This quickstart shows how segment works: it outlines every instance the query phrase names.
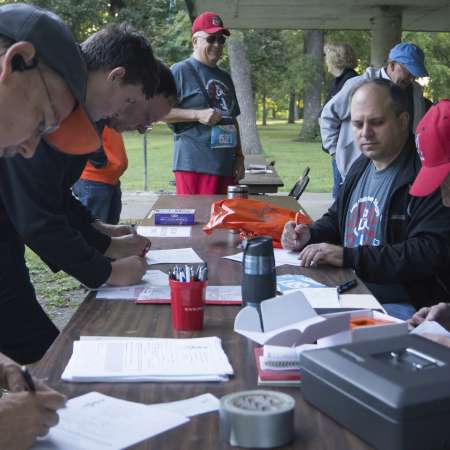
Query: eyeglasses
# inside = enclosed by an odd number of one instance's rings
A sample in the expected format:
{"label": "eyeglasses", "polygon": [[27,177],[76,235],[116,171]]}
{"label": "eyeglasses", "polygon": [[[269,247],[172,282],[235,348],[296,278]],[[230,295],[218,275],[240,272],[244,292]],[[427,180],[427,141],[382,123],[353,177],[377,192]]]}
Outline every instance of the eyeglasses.
{"label": "eyeglasses", "polygon": [[226,39],[224,35],[220,34],[221,35],[209,35],[205,37],[201,36],[204,39],[209,43],[207,44],[213,44],[217,43],[219,45],[224,45],[226,41]]}
{"label": "eyeglasses", "polygon": [[54,104],[50,95],[49,89],[41,70],[39,66],[37,66],[37,70],[47,96],[48,102],[52,111],[54,122],[52,125],[46,125],[38,130],[38,134],[41,135],[49,134],[57,130],[59,127],[58,115]]}

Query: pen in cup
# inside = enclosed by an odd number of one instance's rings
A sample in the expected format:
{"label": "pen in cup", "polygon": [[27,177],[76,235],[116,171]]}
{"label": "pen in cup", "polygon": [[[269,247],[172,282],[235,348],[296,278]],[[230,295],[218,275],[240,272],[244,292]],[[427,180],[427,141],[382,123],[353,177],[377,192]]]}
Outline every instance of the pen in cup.
{"label": "pen in cup", "polygon": [[29,372],[28,368],[26,366],[22,366],[21,369],[21,373],[27,385],[29,391],[32,392],[36,392],[36,387],[31,375]]}

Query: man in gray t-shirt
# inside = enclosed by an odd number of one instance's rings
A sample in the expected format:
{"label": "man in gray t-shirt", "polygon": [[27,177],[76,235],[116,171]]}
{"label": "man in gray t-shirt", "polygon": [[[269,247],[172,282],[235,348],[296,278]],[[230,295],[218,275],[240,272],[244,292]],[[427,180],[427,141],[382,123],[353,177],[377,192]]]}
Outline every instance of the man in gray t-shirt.
{"label": "man in gray t-shirt", "polygon": [[221,18],[216,13],[206,12],[197,17],[192,26],[194,52],[192,57],[175,64],[171,69],[177,85],[178,103],[164,119],[170,125],[174,132],[173,170],[175,174],[177,194],[225,194],[228,185],[235,183],[244,176],[243,158],[236,119],[240,112],[233,83],[229,74],[217,66],[222,53],[226,38],[230,33],[223,25]]}
{"label": "man in gray t-shirt", "polygon": [[299,258],[301,267],[313,267],[324,264],[352,268],[384,306],[389,313],[403,319],[410,318],[416,309],[450,294],[450,278],[448,271],[450,248],[450,213],[442,205],[438,194],[418,200],[409,194],[409,188],[421,165],[413,141],[409,139],[409,117],[405,93],[388,80],[377,79],[364,83],[354,91],[351,101],[351,119],[353,135],[363,155],[355,161],[347,176],[340,194],[327,213],[311,225],[297,225],[293,222],[287,222],[282,237],[283,247],[300,251]]}
{"label": "man in gray t-shirt", "polygon": [[351,194],[346,216],[345,224],[344,247],[354,247],[364,245],[371,245],[376,246],[383,245],[384,241],[383,236],[384,216],[383,212],[386,210],[387,202],[394,180],[405,159],[405,154],[401,155],[387,167],[381,170],[377,170],[373,162],[368,164]]}

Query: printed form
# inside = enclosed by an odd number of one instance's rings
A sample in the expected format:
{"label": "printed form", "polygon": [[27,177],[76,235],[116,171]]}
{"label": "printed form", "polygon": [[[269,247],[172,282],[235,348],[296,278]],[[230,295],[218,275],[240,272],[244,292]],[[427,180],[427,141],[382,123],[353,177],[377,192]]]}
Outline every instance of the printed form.
{"label": "printed form", "polygon": [[38,440],[31,449],[35,450],[117,450],[125,448],[190,421],[187,417],[159,407],[150,407],[146,405],[114,398],[96,392],[92,392],[68,401],[66,407],[58,411],[60,419],[59,424],[51,429],[48,435]]}

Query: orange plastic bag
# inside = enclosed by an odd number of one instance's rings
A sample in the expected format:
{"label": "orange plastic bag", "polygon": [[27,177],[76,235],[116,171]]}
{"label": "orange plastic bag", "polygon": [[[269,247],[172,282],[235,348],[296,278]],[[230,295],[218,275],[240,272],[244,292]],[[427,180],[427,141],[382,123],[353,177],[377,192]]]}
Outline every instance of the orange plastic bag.
{"label": "orange plastic bag", "polygon": [[285,223],[290,220],[295,220],[299,223],[309,224],[313,222],[310,217],[303,211],[298,212],[269,203],[251,199],[227,199],[214,202],[211,208],[211,216],[209,221],[202,230],[209,234],[215,229],[229,229],[240,230],[242,238],[248,238],[260,236],[271,236],[275,247],[281,247],[280,239]]}

